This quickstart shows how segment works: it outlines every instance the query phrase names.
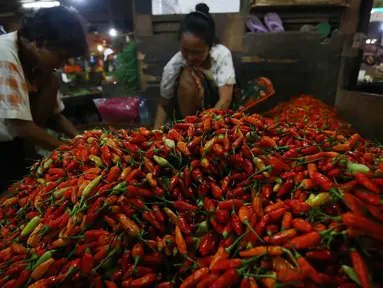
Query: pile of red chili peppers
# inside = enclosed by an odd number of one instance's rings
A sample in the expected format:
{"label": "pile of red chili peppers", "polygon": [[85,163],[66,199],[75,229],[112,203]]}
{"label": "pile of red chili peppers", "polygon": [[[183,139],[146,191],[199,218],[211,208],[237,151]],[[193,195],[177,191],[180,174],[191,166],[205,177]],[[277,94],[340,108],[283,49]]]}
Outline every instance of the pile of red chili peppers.
{"label": "pile of red chili peppers", "polygon": [[27,287],[155,287],[159,288],[174,287],[327,287],[381,287],[383,256],[383,156],[381,147],[354,133],[347,123],[339,120],[335,110],[308,96],[302,96],[269,112],[272,118],[229,111],[208,110],[167,127],[153,131],[143,128],[136,130],[93,130],[75,138],[32,167],[29,175],[9,188],[9,192],[0,199],[0,287],[8,288]]}

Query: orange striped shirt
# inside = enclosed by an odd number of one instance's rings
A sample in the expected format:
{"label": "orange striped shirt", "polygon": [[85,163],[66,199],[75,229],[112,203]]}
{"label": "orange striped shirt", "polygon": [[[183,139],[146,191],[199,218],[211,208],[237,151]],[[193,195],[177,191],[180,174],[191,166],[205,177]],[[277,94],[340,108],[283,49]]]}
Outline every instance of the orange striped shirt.
{"label": "orange striped shirt", "polygon": [[[5,34],[0,36],[0,141],[10,141],[16,136],[8,120],[11,119],[17,119],[29,121],[33,121],[32,115],[29,102],[29,92],[35,91],[34,87],[29,84],[24,74],[20,60],[18,56],[17,39],[17,32]],[[58,94],[58,103],[56,113],[60,113],[64,108],[61,100]]]}

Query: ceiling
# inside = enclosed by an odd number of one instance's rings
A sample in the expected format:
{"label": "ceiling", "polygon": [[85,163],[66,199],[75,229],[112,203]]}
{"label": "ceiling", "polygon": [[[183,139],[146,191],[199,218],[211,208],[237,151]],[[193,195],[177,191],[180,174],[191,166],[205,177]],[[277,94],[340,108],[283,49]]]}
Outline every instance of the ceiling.
{"label": "ceiling", "polygon": [[[91,31],[96,31],[103,33],[112,28],[114,28],[121,32],[129,32],[133,30],[133,21],[132,0],[57,0],[63,5],[71,6],[75,7],[86,20],[90,23]],[[15,18],[20,19],[23,12],[21,8],[22,3],[37,2],[34,0],[0,0],[0,24],[7,24],[6,21],[15,21]],[[46,1],[55,1],[53,0],[43,0]]]}

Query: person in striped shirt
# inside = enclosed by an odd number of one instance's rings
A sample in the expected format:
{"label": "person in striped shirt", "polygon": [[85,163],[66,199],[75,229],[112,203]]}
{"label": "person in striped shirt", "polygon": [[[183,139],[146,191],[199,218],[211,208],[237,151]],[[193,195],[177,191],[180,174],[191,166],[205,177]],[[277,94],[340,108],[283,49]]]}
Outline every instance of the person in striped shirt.
{"label": "person in striped shirt", "polygon": [[64,108],[58,93],[59,81],[54,74],[55,69],[63,66],[69,58],[85,55],[89,49],[82,20],[75,10],[61,6],[37,10],[32,16],[24,18],[18,31],[0,36],[0,149],[2,164],[6,171],[0,173],[0,189],[13,180],[17,180],[25,171],[25,157],[24,150],[26,142],[45,149],[53,149],[64,142],[48,134],[45,129],[50,123],[68,136],[73,137],[78,133],[76,129],[61,113]]}

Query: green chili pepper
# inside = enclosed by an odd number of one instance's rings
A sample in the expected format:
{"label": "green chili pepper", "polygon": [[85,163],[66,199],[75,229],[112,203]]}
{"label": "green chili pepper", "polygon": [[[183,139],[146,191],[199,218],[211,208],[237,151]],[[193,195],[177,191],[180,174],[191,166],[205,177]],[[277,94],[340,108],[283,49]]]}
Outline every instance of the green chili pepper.
{"label": "green chili pepper", "polygon": [[165,139],[164,143],[165,143],[166,146],[173,150],[175,149],[175,142],[173,140],[169,139]]}
{"label": "green chili pepper", "polygon": [[161,157],[155,155],[154,157],[153,155],[153,158],[157,164],[158,164],[162,167],[166,168],[170,166],[169,162],[165,159]]}
{"label": "green chili pepper", "polygon": [[349,162],[347,164],[347,169],[352,172],[354,173],[359,172],[367,173],[371,171],[370,170],[366,165],[360,164]]}
{"label": "green chili pepper", "polygon": [[207,221],[203,221],[205,222],[202,222],[198,224],[197,223],[197,228],[196,235],[199,236],[205,235],[209,230],[208,224]]}
{"label": "green chili pepper", "polygon": [[216,137],[212,137],[214,138],[212,139],[205,144],[204,148],[204,152],[205,154],[211,151],[213,147],[216,142]]}
{"label": "green chili pepper", "polygon": [[33,232],[34,229],[39,225],[41,221],[41,217],[39,216],[37,216],[30,220],[30,221],[24,228],[22,232],[21,231],[21,236],[26,236]]}
{"label": "green chili pepper", "polygon": [[67,188],[63,188],[55,191],[54,194],[54,198],[57,199],[61,199],[66,191],[70,188],[72,187],[65,187]]}
{"label": "green chili pepper", "polygon": [[121,253],[121,248],[117,247],[115,247],[101,263],[100,266],[105,269],[110,269],[115,264],[116,256]]}
{"label": "green chili pepper", "polygon": [[170,181],[171,180],[167,177],[159,177],[158,179],[158,183],[160,187],[166,191],[169,191]]}
{"label": "green chili pepper", "polygon": [[43,174],[43,170],[41,166],[39,166],[37,170],[37,174],[40,178]]}
{"label": "green chili pepper", "polygon": [[82,197],[83,199],[87,197],[92,190],[100,183],[103,177],[104,176],[100,175],[89,183],[85,188],[82,193]]}
{"label": "green chili pepper", "polygon": [[[331,200],[331,197],[329,193],[322,193],[318,194],[312,199],[309,198],[309,203],[307,203],[313,207],[319,207],[327,203]],[[310,196],[313,195],[312,193]]]}
{"label": "green chili pepper", "polygon": [[279,184],[283,184],[283,180],[281,178],[277,178],[276,177],[275,182]]}
{"label": "green chili pepper", "polygon": [[51,159],[50,159],[44,163],[43,168],[46,169],[47,169],[55,162]]}
{"label": "green chili pepper", "polygon": [[354,269],[353,268],[346,265],[342,265],[341,268],[342,266],[343,271],[347,274],[349,278],[355,282],[360,286],[361,286],[361,284],[358,278]]}
{"label": "green chili pepper", "polygon": [[104,166],[102,160],[98,157],[94,155],[91,155],[90,154],[89,159],[95,163],[97,167],[102,167]]}
{"label": "green chili pepper", "polygon": [[41,256],[40,257],[36,263],[34,264],[33,269],[34,269],[40,265],[42,263],[52,258],[53,257],[53,253],[57,250],[51,250],[47,251]]}
{"label": "green chili pepper", "polygon": [[122,182],[118,184],[114,187],[113,187],[112,191],[119,190],[123,189],[127,187],[127,183],[125,182],[126,181]]}

